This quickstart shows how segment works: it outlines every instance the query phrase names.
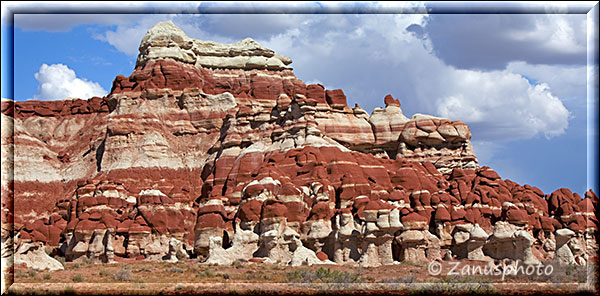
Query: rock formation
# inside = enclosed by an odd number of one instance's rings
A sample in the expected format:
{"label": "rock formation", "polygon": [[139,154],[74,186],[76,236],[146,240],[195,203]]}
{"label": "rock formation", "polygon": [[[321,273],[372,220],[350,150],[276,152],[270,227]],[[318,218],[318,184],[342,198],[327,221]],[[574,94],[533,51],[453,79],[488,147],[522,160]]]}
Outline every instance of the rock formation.
{"label": "rock formation", "polygon": [[20,241],[18,245],[14,254],[14,264],[19,265],[24,264],[29,268],[34,270],[45,271],[55,271],[64,269],[63,265],[58,261],[47,254],[43,243],[39,242],[31,243],[33,242]]}
{"label": "rock formation", "polygon": [[[127,257],[142,260],[177,260],[193,256],[210,263],[229,264],[240,259],[295,265],[325,263],[376,266],[407,260],[420,262],[447,258],[485,260],[509,258],[530,263],[557,258],[562,261],[583,263],[597,252],[598,230],[598,197],[590,190],[582,197],[564,188],[547,195],[537,188],[503,179],[489,167],[480,167],[472,150],[470,129],[464,122],[418,114],[408,118],[403,113],[398,100],[389,95],[384,98],[385,108],[376,108],[371,115],[358,106],[349,108],[343,90],[326,90],[321,84],[306,84],[293,75],[290,60],[248,38],[230,45],[192,39],[170,22],[161,22],[152,27],[142,40],[136,66],[131,76],[116,76],[110,93],[102,98],[15,102],[2,100],[2,242],[17,239],[16,245],[41,246],[74,262],[86,258],[98,262],[112,262]],[[25,256],[37,256],[29,247],[17,249]]]}

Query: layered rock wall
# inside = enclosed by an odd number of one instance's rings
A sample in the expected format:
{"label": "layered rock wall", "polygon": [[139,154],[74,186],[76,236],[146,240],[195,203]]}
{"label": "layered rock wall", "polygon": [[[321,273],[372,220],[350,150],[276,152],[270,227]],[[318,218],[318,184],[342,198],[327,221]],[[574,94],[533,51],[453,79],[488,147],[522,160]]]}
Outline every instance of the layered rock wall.
{"label": "layered rock wall", "polygon": [[406,260],[419,262],[447,258],[480,260],[511,259],[531,263],[556,258],[585,263],[597,249],[597,196],[589,190],[583,198],[564,188],[547,195],[532,185],[522,186],[500,176],[489,167],[479,167],[471,145],[469,127],[462,122],[420,114],[407,118],[402,112],[399,101],[388,95],[384,98],[385,108],[376,108],[371,115],[358,106],[350,108],[343,90],[327,90],[320,84],[306,84],[294,76],[288,59],[249,39],[229,45],[190,39],[170,22],[156,24],[142,40],[136,67],[130,76],[117,76],[107,97],[85,100],[2,102],[2,206],[3,240],[16,237],[23,243],[40,244],[72,261],[84,258],[105,262],[128,258],[175,261],[192,255],[212,263],[229,264],[237,259],[255,259],[294,265],[328,263],[376,266]]}

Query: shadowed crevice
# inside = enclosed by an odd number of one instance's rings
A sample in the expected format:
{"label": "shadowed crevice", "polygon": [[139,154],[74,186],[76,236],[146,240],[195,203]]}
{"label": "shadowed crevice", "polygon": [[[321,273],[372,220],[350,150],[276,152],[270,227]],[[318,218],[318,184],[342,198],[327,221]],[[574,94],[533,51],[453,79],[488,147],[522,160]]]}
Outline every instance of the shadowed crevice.
{"label": "shadowed crevice", "polygon": [[96,150],[96,160],[97,172],[100,172],[101,170],[101,166],[103,155],[105,150],[105,146],[106,138],[103,139],[103,140]]}

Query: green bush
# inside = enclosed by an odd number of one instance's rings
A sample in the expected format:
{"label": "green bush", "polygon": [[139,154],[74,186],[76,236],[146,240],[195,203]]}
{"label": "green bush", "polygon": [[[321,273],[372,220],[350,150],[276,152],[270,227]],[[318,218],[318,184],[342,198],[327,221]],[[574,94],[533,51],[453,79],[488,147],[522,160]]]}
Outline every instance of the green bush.
{"label": "green bush", "polygon": [[48,273],[46,273],[43,275],[43,279],[46,280],[50,280],[52,277],[52,275]]}
{"label": "green bush", "polygon": [[109,272],[107,270],[103,269],[99,271],[99,276],[104,277],[109,275]]}
{"label": "green bush", "polygon": [[37,275],[37,271],[33,270],[28,270],[28,275],[31,277],[35,277]]}
{"label": "green bush", "polygon": [[84,280],[84,276],[80,274],[77,274],[73,276],[72,281],[75,282],[83,282]]}

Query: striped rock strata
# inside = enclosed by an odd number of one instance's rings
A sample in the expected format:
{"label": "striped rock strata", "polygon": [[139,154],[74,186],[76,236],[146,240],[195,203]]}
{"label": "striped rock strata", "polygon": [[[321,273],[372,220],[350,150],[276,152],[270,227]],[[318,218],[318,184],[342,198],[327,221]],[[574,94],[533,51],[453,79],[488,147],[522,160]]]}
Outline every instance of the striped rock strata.
{"label": "striped rock strata", "polygon": [[[409,118],[402,114],[399,101],[390,96],[384,97],[385,108],[376,108],[371,115],[358,106],[349,108],[343,90],[327,90],[320,84],[306,84],[294,76],[288,59],[249,39],[229,45],[192,39],[168,21],[152,27],[142,41],[136,66],[131,76],[116,76],[110,94],[102,98],[17,102],[2,100],[2,241],[18,240],[19,244],[42,244],[52,255],[65,256],[67,260],[119,261],[127,258],[174,261],[194,256],[211,263],[228,264],[239,259],[296,265],[321,263],[378,266],[406,260],[423,261],[445,258],[482,260],[507,259],[535,262],[556,259],[583,264],[597,253],[598,197],[590,190],[582,197],[564,188],[547,195],[537,188],[503,179],[489,167],[480,167],[471,147],[469,126],[459,121],[418,114]],[[3,259],[11,254],[9,249],[3,249]]]}

